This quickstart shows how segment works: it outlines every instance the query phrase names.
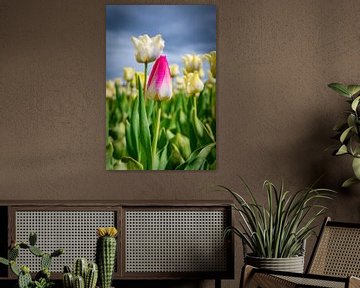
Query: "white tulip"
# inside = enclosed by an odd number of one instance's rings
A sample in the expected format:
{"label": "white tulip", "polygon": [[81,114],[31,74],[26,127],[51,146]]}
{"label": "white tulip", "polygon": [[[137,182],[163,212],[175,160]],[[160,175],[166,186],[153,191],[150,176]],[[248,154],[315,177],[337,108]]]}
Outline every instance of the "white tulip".
{"label": "white tulip", "polygon": [[180,73],[179,66],[176,64],[172,64],[168,67],[170,68],[171,77],[173,78],[179,75]]}
{"label": "white tulip", "polygon": [[163,50],[165,46],[165,42],[162,38],[160,34],[157,35],[151,38],[146,34],[142,35],[141,35],[137,38],[133,36],[132,35],[131,40],[135,48],[135,57],[137,62],[140,63],[149,63],[154,61],[159,57]]}
{"label": "white tulip", "polygon": [[187,54],[182,57],[182,58],[184,62],[185,71],[183,72],[187,73],[191,73],[196,71],[200,71],[202,68],[202,58],[200,55],[192,54]]}

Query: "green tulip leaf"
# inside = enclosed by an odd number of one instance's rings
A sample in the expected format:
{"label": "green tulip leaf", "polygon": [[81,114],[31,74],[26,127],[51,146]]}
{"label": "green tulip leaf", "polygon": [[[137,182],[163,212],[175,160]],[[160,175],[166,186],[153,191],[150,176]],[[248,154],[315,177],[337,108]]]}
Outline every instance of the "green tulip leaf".
{"label": "green tulip leaf", "polygon": [[348,98],[351,98],[351,95],[347,88],[347,86],[340,83],[332,83],[327,86],[332,89],[339,94]]}
{"label": "green tulip leaf", "polygon": [[178,133],[171,139],[171,143],[175,144],[178,147],[179,151],[180,152],[183,159],[188,159],[191,153],[190,141],[189,138],[179,133]]}
{"label": "green tulip leaf", "polygon": [[134,159],[128,156],[126,156],[121,159],[121,161],[126,164],[127,164],[127,169],[130,170],[144,170],[144,169],[143,165]]}
{"label": "green tulip leaf", "polygon": [[145,101],[142,88],[141,82],[139,76],[137,76],[138,89],[139,93],[138,97],[139,99],[139,134],[140,138],[139,145],[140,151],[139,158],[139,162],[143,165],[146,170],[152,169],[152,165],[151,144],[151,138],[149,126],[149,123],[145,106]]}
{"label": "green tulip leaf", "polygon": [[189,158],[186,162],[176,167],[176,170],[198,170],[205,165],[206,159],[214,148],[216,147],[216,143],[212,143],[210,144],[209,144],[204,147],[199,148],[192,153]]}
{"label": "green tulip leaf", "polygon": [[166,144],[163,148],[159,150],[157,154],[158,154],[158,170],[165,170],[166,166],[168,162],[168,155],[167,157],[168,149],[168,143],[166,143]]}
{"label": "green tulip leaf", "polygon": [[342,145],[338,150],[336,153],[336,155],[343,155],[348,153],[348,151],[346,145]]}
{"label": "green tulip leaf", "polygon": [[349,133],[352,129],[354,127],[349,127],[341,134],[340,139],[340,140],[343,144],[346,139]]}
{"label": "green tulip leaf", "polygon": [[348,179],[342,183],[342,187],[347,188],[353,185],[358,184],[360,183],[360,180],[354,177]]}
{"label": "green tulip leaf", "polygon": [[138,160],[140,156],[139,149],[139,138],[140,126],[139,121],[140,123],[139,116],[139,100],[139,96],[134,100],[131,114],[130,125],[131,132],[130,134],[132,147],[129,150],[129,146],[127,144],[129,155]]}
{"label": "green tulip leaf", "polygon": [[352,102],[351,106],[352,110],[356,111],[357,108],[360,100],[360,96],[358,96],[358,98],[357,96],[353,102]]}
{"label": "green tulip leaf", "polygon": [[106,145],[106,170],[112,170],[113,166],[113,150],[114,152],[113,147],[111,142]]}

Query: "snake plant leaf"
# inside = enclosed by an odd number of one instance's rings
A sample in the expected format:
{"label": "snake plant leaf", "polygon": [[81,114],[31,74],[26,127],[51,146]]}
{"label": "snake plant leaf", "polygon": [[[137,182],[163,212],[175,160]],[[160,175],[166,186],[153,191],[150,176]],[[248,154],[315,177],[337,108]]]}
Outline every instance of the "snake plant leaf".
{"label": "snake plant leaf", "polygon": [[338,150],[336,153],[337,156],[347,154],[348,152],[346,145],[342,145]]}
{"label": "snake plant leaf", "polygon": [[344,130],[340,137],[341,144],[342,142],[343,144],[346,139],[350,131],[352,130],[353,126],[348,127],[346,130]]}
{"label": "snake plant leaf", "polygon": [[342,183],[342,187],[345,188],[347,188],[353,185],[358,184],[360,183],[360,180],[359,179],[355,177],[352,177],[348,179]]}
{"label": "snake plant leaf", "polygon": [[346,85],[339,83],[332,83],[327,86],[332,89],[339,94],[348,98],[351,98],[351,94],[348,89]]}
{"label": "snake plant leaf", "polygon": [[123,158],[122,156],[121,162],[125,163],[127,165],[127,169],[130,170],[144,170],[144,169],[143,165],[131,157],[129,156],[124,156]]}
{"label": "snake plant leaf", "polygon": [[353,96],[359,93],[360,91],[360,85],[349,85],[348,84],[347,89],[351,96]]}
{"label": "snake plant leaf", "polygon": [[356,111],[357,108],[360,100],[360,96],[356,97],[352,102],[351,107],[353,111]]}

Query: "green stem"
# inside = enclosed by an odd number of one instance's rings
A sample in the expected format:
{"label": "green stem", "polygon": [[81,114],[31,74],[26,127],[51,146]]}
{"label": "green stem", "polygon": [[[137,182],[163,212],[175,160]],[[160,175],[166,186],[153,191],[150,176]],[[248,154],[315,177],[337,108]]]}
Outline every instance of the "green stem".
{"label": "green stem", "polygon": [[143,63],[145,64],[144,73],[144,85],[143,89],[144,93],[144,98],[145,96],[146,89],[147,79],[147,72],[148,64],[147,62]]}
{"label": "green stem", "polygon": [[194,94],[192,97],[193,104],[193,108],[195,111],[195,118],[197,118],[197,98]]}
{"label": "green stem", "polygon": [[157,104],[156,111],[156,116],[154,126],[155,124],[154,134],[152,144],[152,158],[153,170],[154,170],[156,163],[156,162],[157,144],[159,136],[160,125],[161,115],[161,102],[159,101],[155,104]]}
{"label": "green stem", "polygon": [[109,106],[109,100],[106,99],[106,144],[108,143],[109,131],[109,113],[110,115]]}

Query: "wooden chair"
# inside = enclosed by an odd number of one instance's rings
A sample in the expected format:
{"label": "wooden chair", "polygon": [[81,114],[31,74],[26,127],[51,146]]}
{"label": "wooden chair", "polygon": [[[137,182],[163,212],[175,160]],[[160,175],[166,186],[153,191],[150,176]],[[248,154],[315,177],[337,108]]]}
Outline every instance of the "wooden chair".
{"label": "wooden chair", "polygon": [[282,272],[260,269],[247,265],[243,268],[240,287],[245,288],[254,288],[295,287],[314,287],[351,288],[360,287],[360,248],[360,224],[333,222],[330,218],[326,218],[323,225],[305,274],[286,272]]}

